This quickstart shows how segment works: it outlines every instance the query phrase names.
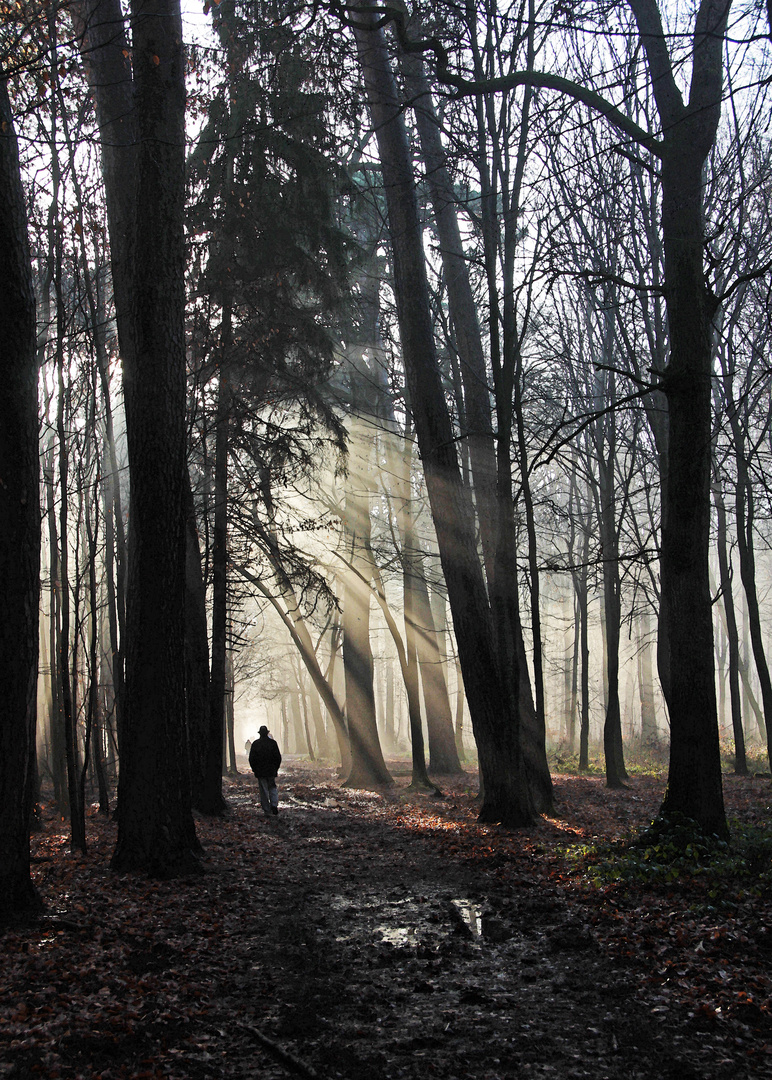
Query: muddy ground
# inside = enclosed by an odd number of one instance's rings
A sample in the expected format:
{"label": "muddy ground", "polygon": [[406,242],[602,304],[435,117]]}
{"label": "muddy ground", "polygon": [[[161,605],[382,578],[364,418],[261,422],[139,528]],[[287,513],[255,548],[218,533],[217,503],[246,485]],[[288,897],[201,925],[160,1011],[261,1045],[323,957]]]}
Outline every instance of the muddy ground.
{"label": "muddy ground", "polygon": [[[623,834],[653,817],[663,794],[661,781],[635,778],[623,792],[607,792],[600,778],[557,777],[557,815],[522,834],[476,824],[475,775],[442,782],[443,798],[410,794],[403,774],[394,790],[378,794],[343,790],[333,770],[290,761],[280,777],[281,813],[273,820],[261,815],[254,778],[246,774],[226,785],[232,813],[225,821],[198,820],[206,874],[178,883],[112,875],[107,865],[115,838],[115,824],[91,813],[88,856],[69,855],[63,824],[50,817],[36,844],[35,874],[49,909],[41,924],[6,932],[0,991],[0,1077],[44,1077],[272,1080],[294,1075],[345,1080],[508,1078],[740,1078],[772,1076],[772,1030],[763,954],[737,944],[760,928],[692,911],[682,897],[606,896],[582,883],[563,855],[567,844]],[[728,784],[728,803],[736,786],[744,812],[769,814],[770,783],[760,779]],[[742,917],[768,919],[768,903]]]}

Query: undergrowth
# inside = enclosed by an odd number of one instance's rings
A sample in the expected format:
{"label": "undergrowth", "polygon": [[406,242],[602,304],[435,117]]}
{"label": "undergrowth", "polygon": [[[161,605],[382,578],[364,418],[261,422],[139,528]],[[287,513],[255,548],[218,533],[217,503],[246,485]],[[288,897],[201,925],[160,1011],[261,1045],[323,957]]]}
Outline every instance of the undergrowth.
{"label": "undergrowth", "polygon": [[[635,744],[625,746],[624,756],[626,769],[630,777],[643,776],[663,777],[667,775],[669,751],[668,743],[663,741],[647,745]],[[552,772],[572,775],[605,776],[604,756],[600,745],[591,746],[587,768],[580,768],[578,753],[565,743],[561,743],[548,749],[548,761]],[[759,743],[746,744],[746,760],[747,770],[750,775],[769,775],[770,769],[767,748]],[[733,739],[721,739],[720,744],[721,771],[726,774],[734,774],[736,762],[735,744]]]}
{"label": "undergrowth", "polygon": [[[769,774],[769,760],[766,746],[759,743],[746,744],[745,751],[747,769],[749,774]],[[731,773],[735,771],[736,760],[735,743],[733,739],[720,739],[720,749],[722,772]]]}
{"label": "undergrowth", "polygon": [[[559,744],[548,751],[549,766],[552,772],[572,775],[605,776],[605,761],[601,746],[591,746],[587,768],[580,768],[579,755],[566,744]],[[634,745],[625,747],[625,765],[630,776],[647,776],[660,777],[666,775],[668,760],[668,746],[662,742],[646,746]]]}
{"label": "undergrowth", "polygon": [[747,823],[734,820],[730,822],[731,837],[729,841],[705,834],[697,823],[682,815],[672,814],[668,818],[658,817],[634,839],[574,847],[567,855],[584,882],[595,887],[614,885],[672,889],[681,885],[686,891],[694,887],[696,902],[724,906],[738,899],[768,895],[772,887],[772,821]]}

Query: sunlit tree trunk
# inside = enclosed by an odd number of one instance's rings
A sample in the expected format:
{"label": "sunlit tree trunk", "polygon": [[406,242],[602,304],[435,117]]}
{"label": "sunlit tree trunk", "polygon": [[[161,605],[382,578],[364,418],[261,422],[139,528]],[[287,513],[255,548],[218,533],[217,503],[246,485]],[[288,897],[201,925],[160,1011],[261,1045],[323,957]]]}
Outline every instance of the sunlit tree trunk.
{"label": "sunlit tree trunk", "polygon": [[480,819],[518,827],[533,821],[534,809],[523,765],[518,701],[507,697],[498,666],[484,580],[476,546],[473,504],[462,484],[451,423],[439,375],[429,307],[425,259],[406,133],[381,31],[375,29],[376,16],[362,12],[355,31],[357,46],[382,164],[394,265],[394,281],[401,341],[417,435],[463,671],[484,782]]}
{"label": "sunlit tree trunk", "polygon": [[338,648],[338,634],[334,631],[330,663],[326,676],[321,670],[310,634],[300,612],[297,599],[278,559],[274,559],[273,564],[280,593],[286,605],[286,612],[277,599],[261,580],[244,568],[239,568],[240,575],[252,583],[273,606],[287,629],[331,718],[338,742],[342,775],[347,776],[351,770],[351,755],[346,720],[333,688]]}
{"label": "sunlit tree trunk", "polygon": [[43,478],[45,493],[48,549],[50,562],[49,615],[48,635],[50,664],[49,671],[51,691],[50,762],[55,801],[58,810],[63,817],[69,815],[69,796],[68,792],[60,671],[59,640],[61,629],[61,574],[56,507],[54,470],[55,458],[54,443],[51,439],[43,454]]}
{"label": "sunlit tree trunk", "polygon": [[747,465],[742,456],[742,447],[737,449],[736,514],[736,523],[741,579],[744,587],[751,642],[761,694],[763,715],[768,738],[768,755],[772,761],[772,684],[763,637],[759,602],[756,581],[756,568],[754,542],[754,497],[747,470]]}
{"label": "sunlit tree trunk", "polygon": [[[371,592],[368,573],[365,579],[348,569],[344,574],[343,614],[342,619],[346,712],[351,758],[351,769],[345,781],[346,786],[366,788],[389,785],[392,781],[384,760],[377,728],[373,676],[373,660],[370,637],[370,614]],[[355,566],[361,551],[368,551],[370,539],[370,519],[369,490],[365,483],[364,470],[359,470],[354,477],[350,468],[345,502],[345,524],[348,554]]]}
{"label": "sunlit tree trunk", "polygon": [[638,660],[641,725],[641,742],[644,752],[655,749],[658,742],[654,693],[650,637],[650,619],[648,610],[644,609],[638,619]]}
{"label": "sunlit tree trunk", "polygon": [[226,750],[226,775],[233,777],[238,775],[235,740],[235,666],[233,660],[233,649],[228,649],[226,656],[226,681],[225,704],[225,738],[224,742]]}
{"label": "sunlit tree trunk", "polygon": [[417,628],[417,646],[426,713],[429,749],[429,767],[434,774],[455,775],[462,772],[455,743],[452,714],[445,676],[445,659],[439,643],[440,632],[435,623],[423,566],[415,578],[414,596]]}
{"label": "sunlit tree trunk", "polygon": [[732,573],[728,552],[726,511],[719,479],[714,483],[713,494],[717,517],[717,546],[722,602],[725,616],[728,656],[731,719],[735,745],[735,774],[745,776],[748,772],[746,758],[741,702],[739,670],[739,636],[732,587]]}
{"label": "sunlit tree trunk", "polygon": [[405,683],[407,692],[412,758],[412,772],[411,787],[425,789],[433,787],[427,773],[420,701],[418,652],[417,603],[417,579],[421,573],[421,560],[417,545],[411,484],[412,470],[412,441],[409,429],[406,433],[405,448],[399,467],[402,471],[400,478],[397,514],[401,534],[402,550],[404,623]]}
{"label": "sunlit tree trunk", "polygon": [[[500,364],[497,394],[497,420],[500,453],[498,463],[494,438],[491,399],[479,320],[456,210],[455,196],[429,85],[420,59],[414,55],[399,57],[414,108],[432,203],[456,344],[459,354],[459,375],[463,388],[463,400],[458,403],[464,419],[462,430],[469,456],[488,594],[498,616],[494,621],[499,667],[518,681],[508,689],[525,711],[521,735],[527,775],[536,809],[543,812],[552,805],[552,788],[546,756],[541,661],[541,642],[535,536],[527,475],[522,476],[529,519],[529,559],[533,582],[534,646],[537,700],[534,706],[523,639],[516,574],[510,573],[515,541],[509,443],[513,432],[514,358],[520,356],[515,341],[514,315],[508,319],[506,338],[509,366]],[[519,413],[521,462],[525,460],[524,434]],[[488,250],[495,262],[495,241],[488,235]],[[490,263],[491,282],[497,280],[495,267]],[[518,217],[515,205],[510,216],[513,221]]]}

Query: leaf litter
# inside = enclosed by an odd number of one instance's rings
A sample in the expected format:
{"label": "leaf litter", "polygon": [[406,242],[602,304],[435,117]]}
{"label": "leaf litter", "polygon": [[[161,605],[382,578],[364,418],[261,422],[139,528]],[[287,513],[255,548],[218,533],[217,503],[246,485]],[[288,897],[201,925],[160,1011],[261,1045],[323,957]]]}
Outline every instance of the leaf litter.
{"label": "leaf litter", "polygon": [[[105,1080],[311,1077],[469,1080],[523,1077],[680,1078],[768,1077],[772,1072],[772,895],[749,888],[740,868],[722,879],[719,897],[705,876],[597,878],[597,845],[613,844],[651,821],[662,799],[662,781],[635,777],[623,791],[608,791],[599,777],[556,776],[556,814],[520,832],[477,823],[476,776],[442,779],[443,798],[408,793],[404,776],[383,793],[344,790],[333,771],[290,760],[280,779],[282,811],[274,820],[261,814],[256,783],[249,773],[224,782],[230,811],[226,819],[196,819],[206,867],[202,877],[169,882],[113,874],[109,869],[116,825],[93,811],[88,818],[88,855],[69,854],[66,826],[47,809],[43,830],[33,837],[33,873],[47,906],[45,918],[4,932],[0,984],[0,1077]],[[727,812],[739,822],[770,822],[770,780],[725,778]]]}

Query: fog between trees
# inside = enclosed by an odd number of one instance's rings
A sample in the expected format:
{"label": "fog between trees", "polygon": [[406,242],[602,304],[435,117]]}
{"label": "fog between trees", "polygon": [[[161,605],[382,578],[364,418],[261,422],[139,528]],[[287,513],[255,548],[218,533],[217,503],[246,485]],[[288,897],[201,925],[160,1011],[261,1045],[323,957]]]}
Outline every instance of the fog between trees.
{"label": "fog between trees", "polygon": [[631,754],[671,760],[664,808],[725,834],[718,740],[730,741],[738,773],[766,751],[772,700],[766,657],[769,517],[769,27],[764,4],[715,1],[566,8],[549,4],[308,9],[226,0],[187,20],[173,0],[123,11],[115,0],[85,0],[69,5],[17,5],[5,15],[0,52],[9,99],[2,103],[3,427],[3,673],[9,688],[1,734],[2,865],[11,909],[29,905],[27,824],[40,780],[50,782],[82,848],[84,801],[97,796],[106,811],[119,774],[118,869],[195,872],[198,847],[190,808],[222,813],[221,777],[265,721],[288,752],[340,763],[342,781],[361,787],[389,784],[388,757],[410,754],[415,786],[430,789],[446,773],[480,763],[482,820],[520,826],[552,807],[548,754],[602,762],[609,786],[623,784]]}

